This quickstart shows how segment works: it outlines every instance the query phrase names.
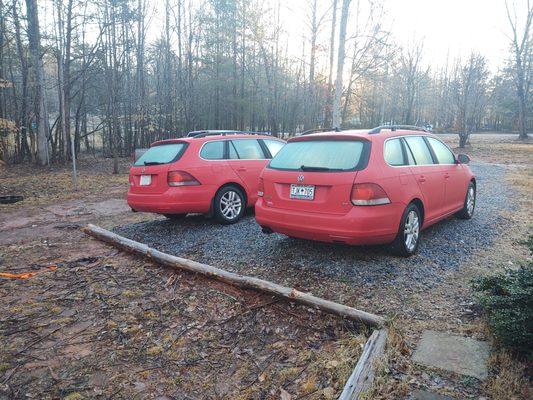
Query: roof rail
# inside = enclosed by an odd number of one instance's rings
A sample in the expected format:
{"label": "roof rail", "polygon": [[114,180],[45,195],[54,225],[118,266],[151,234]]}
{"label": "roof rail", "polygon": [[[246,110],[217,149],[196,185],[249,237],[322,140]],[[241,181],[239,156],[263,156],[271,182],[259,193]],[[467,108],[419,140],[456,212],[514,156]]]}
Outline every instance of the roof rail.
{"label": "roof rail", "polygon": [[327,132],[332,131],[339,132],[342,130],[339,128],[316,128],[312,129],[306,130],[298,134],[301,136],[310,134],[315,133],[323,132]]}
{"label": "roof rail", "polygon": [[188,133],[186,137],[201,138],[211,136],[217,136],[236,135],[240,134],[247,135],[265,135],[269,136],[272,134],[269,132],[262,132],[229,130],[204,130],[200,131],[193,131]]}
{"label": "roof rail", "polygon": [[425,128],[413,125],[382,125],[377,127],[376,127],[369,131],[368,134],[376,134],[381,132],[381,130],[388,129],[392,131],[401,130],[408,130],[419,131],[428,132]]}

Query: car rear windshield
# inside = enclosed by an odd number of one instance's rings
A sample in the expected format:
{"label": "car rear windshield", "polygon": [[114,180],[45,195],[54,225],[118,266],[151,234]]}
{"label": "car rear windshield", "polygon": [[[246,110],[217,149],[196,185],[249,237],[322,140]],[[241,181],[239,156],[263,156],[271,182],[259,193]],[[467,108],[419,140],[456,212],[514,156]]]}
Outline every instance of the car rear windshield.
{"label": "car rear windshield", "polygon": [[290,142],[284,146],[270,162],[269,167],[274,169],[289,170],[327,171],[346,171],[355,170],[360,163],[363,154],[364,144],[362,141],[332,140],[315,140],[311,141],[306,141]]}
{"label": "car rear windshield", "polygon": [[172,143],[170,144],[166,144],[154,146],[148,149],[134,164],[136,166],[154,165],[165,164],[175,161],[181,156],[187,143]]}

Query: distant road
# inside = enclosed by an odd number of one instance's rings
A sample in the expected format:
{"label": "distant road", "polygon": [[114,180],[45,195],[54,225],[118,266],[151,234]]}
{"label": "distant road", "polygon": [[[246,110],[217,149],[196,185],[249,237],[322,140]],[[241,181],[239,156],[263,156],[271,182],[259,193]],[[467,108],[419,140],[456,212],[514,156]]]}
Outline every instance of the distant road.
{"label": "distant road", "polygon": [[[483,140],[490,140],[494,141],[494,139],[505,140],[509,140],[518,139],[518,133],[510,133],[488,132],[483,132],[479,133],[471,133],[471,137],[474,141]],[[458,133],[437,133],[438,137],[443,137],[447,139],[458,138]],[[533,137],[533,136],[533,135],[529,135]]]}

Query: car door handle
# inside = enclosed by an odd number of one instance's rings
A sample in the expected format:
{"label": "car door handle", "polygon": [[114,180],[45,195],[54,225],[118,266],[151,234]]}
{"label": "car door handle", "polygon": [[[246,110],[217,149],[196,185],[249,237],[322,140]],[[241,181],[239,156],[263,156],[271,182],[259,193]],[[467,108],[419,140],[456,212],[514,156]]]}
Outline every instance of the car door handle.
{"label": "car door handle", "polygon": [[420,176],[418,179],[418,181],[422,183],[425,182],[426,182],[426,178],[424,176]]}
{"label": "car door handle", "polygon": [[236,171],[243,172],[247,170],[245,167],[240,167],[236,169],[238,170]]}
{"label": "car door handle", "polygon": [[449,173],[445,173],[444,177],[446,178],[444,179],[449,179],[450,178],[450,174]]}

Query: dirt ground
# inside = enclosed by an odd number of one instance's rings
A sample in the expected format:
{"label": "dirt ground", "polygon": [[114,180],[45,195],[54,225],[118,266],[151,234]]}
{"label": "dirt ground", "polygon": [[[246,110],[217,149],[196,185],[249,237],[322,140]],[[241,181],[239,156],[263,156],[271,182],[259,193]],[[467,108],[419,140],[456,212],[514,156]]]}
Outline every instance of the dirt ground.
{"label": "dirt ground", "polygon": [[26,200],[12,205],[0,205],[0,272],[18,273],[37,272],[36,276],[23,280],[0,278],[0,295],[3,311],[0,318],[0,398],[128,398],[229,398],[277,398],[284,396],[331,399],[338,395],[357,361],[368,333],[364,327],[265,295],[241,290],[200,277],[167,269],[119,252],[82,234],[79,228],[89,222],[108,227],[155,218],[150,214],[132,214],[123,199],[127,187],[127,159],[122,166],[122,175],[109,175],[111,164],[106,160],[83,160],[80,166],[80,190],[71,194],[69,171],[62,168],[40,171],[27,167],[3,170],[0,179],[1,194],[23,194]]}
{"label": "dirt ground", "polygon": [[[80,164],[80,190],[72,193],[68,168],[55,167],[43,170],[28,166],[0,169],[0,194],[17,194],[25,196],[24,201],[11,205],[0,205],[0,272],[39,272],[34,277],[22,280],[0,278],[0,296],[3,310],[0,319],[0,398],[184,398],[336,398],[357,360],[368,332],[364,328],[316,311],[252,292],[243,291],[186,273],[173,271],[122,253],[83,235],[78,228],[89,222],[108,228],[158,218],[152,215],[131,213],[123,200],[127,185],[128,159],[121,163],[121,175],[111,175],[111,161],[85,157]],[[410,362],[410,355],[423,329],[435,329],[491,340],[482,320],[473,304],[469,281],[472,277],[516,265],[530,257],[522,242],[531,232],[533,193],[532,175],[533,143],[518,142],[513,135],[472,135],[471,148],[465,149],[474,159],[505,166],[505,180],[522,195],[515,208],[506,212],[511,228],[488,247],[479,250],[428,290],[405,294],[403,299],[408,307],[421,311],[418,317],[401,318],[397,304],[391,304],[382,291],[378,297],[369,289],[354,287],[346,300],[356,307],[370,304],[391,320],[391,337],[388,347],[389,363],[383,367],[372,398],[407,398],[415,388],[429,389],[456,398],[528,398],[527,365],[509,357],[504,351],[496,350],[492,361],[490,378],[483,382],[420,367]],[[454,147],[456,136],[443,136]]]}

